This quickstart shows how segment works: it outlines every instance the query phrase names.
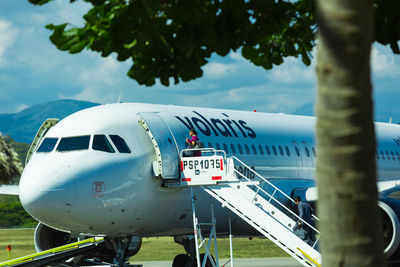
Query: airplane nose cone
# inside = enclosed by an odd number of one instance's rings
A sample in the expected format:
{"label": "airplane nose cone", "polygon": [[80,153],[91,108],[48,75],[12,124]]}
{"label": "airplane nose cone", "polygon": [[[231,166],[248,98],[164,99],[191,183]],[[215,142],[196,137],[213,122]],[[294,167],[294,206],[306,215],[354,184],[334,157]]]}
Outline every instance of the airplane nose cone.
{"label": "airplane nose cone", "polygon": [[56,173],[46,173],[46,170],[42,168],[41,169],[30,167],[28,163],[21,177],[19,188],[19,195],[22,205],[29,214],[38,220],[47,224],[58,225],[62,228],[62,222],[64,217],[68,215],[75,193],[75,187],[66,180],[61,169]]}

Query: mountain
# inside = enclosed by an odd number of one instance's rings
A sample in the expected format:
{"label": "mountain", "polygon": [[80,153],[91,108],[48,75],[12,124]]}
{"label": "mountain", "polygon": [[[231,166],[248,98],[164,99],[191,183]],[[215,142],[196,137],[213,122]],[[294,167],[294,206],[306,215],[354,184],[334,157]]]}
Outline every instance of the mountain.
{"label": "mountain", "polygon": [[100,104],[85,101],[67,100],[59,100],[31,106],[17,113],[7,114],[0,114],[0,131],[2,134],[9,135],[17,142],[31,143],[38,129],[47,118],[55,118],[62,119],[71,114],[80,110],[98,105]]}
{"label": "mountain", "polygon": [[314,116],[315,116],[314,109],[314,103],[312,102],[307,104],[306,104],[299,108],[294,111],[293,114],[297,115]]}

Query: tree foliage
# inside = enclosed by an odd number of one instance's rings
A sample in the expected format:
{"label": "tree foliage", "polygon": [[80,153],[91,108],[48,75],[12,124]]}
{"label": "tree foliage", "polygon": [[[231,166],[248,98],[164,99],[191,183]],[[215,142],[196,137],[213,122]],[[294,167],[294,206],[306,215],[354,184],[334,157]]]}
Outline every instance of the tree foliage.
{"label": "tree foliage", "polygon": [[[206,64],[212,53],[224,56],[231,50],[242,48],[242,55],[256,65],[269,69],[282,63],[286,56],[300,56],[306,65],[310,65],[310,52],[314,46],[315,20],[312,10],[314,5],[312,0],[302,0],[295,2],[254,0],[250,1],[236,0],[225,1],[191,0],[165,1],[161,0],[141,1],[108,1],[84,0],[94,5],[84,16],[85,24],[82,28],[69,27],[68,23],[57,25],[50,24],[45,27],[53,31],[50,40],[61,50],[77,53],[86,48],[99,52],[105,57],[115,52],[118,60],[123,61],[130,59],[133,63],[127,75],[142,84],[151,86],[158,77],[163,85],[169,85],[171,78],[176,84],[180,81],[188,81],[202,76],[202,66]],[[51,0],[29,0],[35,4],[45,4]]]}
{"label": "tree foliage", "polygon": [[[214,52],[224,57],[231,50],[235,51],[241,48],[242,55],[256,65],[268,69],[280,64],[289,56],[301,57],[304,64],[310,65],[310,53],[315,45],[316,22],[314,13],[315,5],[314,0],[285,1],[281,0],[232,0],[226,1],[204,0],[177,0],[173,1],[155,0],[144,1],[140,0],[82,0],[94,6],[83,16],[85,23],[83,27],[72,27],[68,22],[58,25],[48,24],[47,28],[53,31],[50,40],[61,50],[77,53],[86,48],[100,53],[105,57],[115,52],[119,61],[132,60],[132,65],[127,75],[141,84],[149,86],[154,85],[157,78],[162,84],[168,86],[172,78],[176,84],[180,81],[188,81],[202,76],[202,68]],[[397,42],[400,38],[400,2],[396,0],[376,0],[375,4],[376,18],[376,41],[385,44],[390,44],[394,52],[400,53]],[[32,3],[39,5],[45,4],[53,0],[28,0]]]}
{"label": "tree foliage", "polygon": [[30,216],[23,208],[19,201],[17,196],[0,196],[0,228],[17,227],[29,227],[36,226],[37,221]]}
{"label": "tree foliage", "polygon": [[19,176],[23,169],[22,164],[18,158],[18,155],[10,146],[4,139],[0,134],[0,182],[6,183],[10,183],[13,179]]}
{"label": "tree foliage", "polygon": [[30,144],[21,142],[17,142],[10,136],[5,134],[4,139],[17,154],[18,156],[19,161],[24,164],[26,157],[28,151],[30,147]]}

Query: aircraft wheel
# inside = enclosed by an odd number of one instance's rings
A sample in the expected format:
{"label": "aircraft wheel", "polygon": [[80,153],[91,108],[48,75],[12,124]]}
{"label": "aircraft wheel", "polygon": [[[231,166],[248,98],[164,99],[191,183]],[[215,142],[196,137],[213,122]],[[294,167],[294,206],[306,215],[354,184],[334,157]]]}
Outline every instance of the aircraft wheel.
{"label": "aircraft wheel", "polygon": [[[207,258],[206,262],[205,267],[212,267],[212,264],[209,258]],[[201,254],[200,255],[200,263],[202,263],[205,256],[205,254],[203,253]],[[215,261],[213,256],[211,254],[211,256],[213,259]]]}
{"label": "aircraft wheel", "polygon": [[176,255],[173,261],[172,267],[191,267],[190,260],[189,256],[185,254],[180,254]]}

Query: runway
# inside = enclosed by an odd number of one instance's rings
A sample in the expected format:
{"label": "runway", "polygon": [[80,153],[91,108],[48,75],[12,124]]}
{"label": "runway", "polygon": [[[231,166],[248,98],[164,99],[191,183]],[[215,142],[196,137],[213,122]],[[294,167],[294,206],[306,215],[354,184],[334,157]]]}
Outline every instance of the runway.
{"label": "runway", "polygon": [[[234,267],[301,267],[302,265],[293,259],[291,258],[239,258],[234,260]],[[172,261],[147,261],[145,262],[133,262],[130,264],[136,264],[140,266],[141,265],[144,267],[172,267]],[[219,265],[226,264],[222,266],[228,267],[231,266],[227,259],[220,259]]]}

